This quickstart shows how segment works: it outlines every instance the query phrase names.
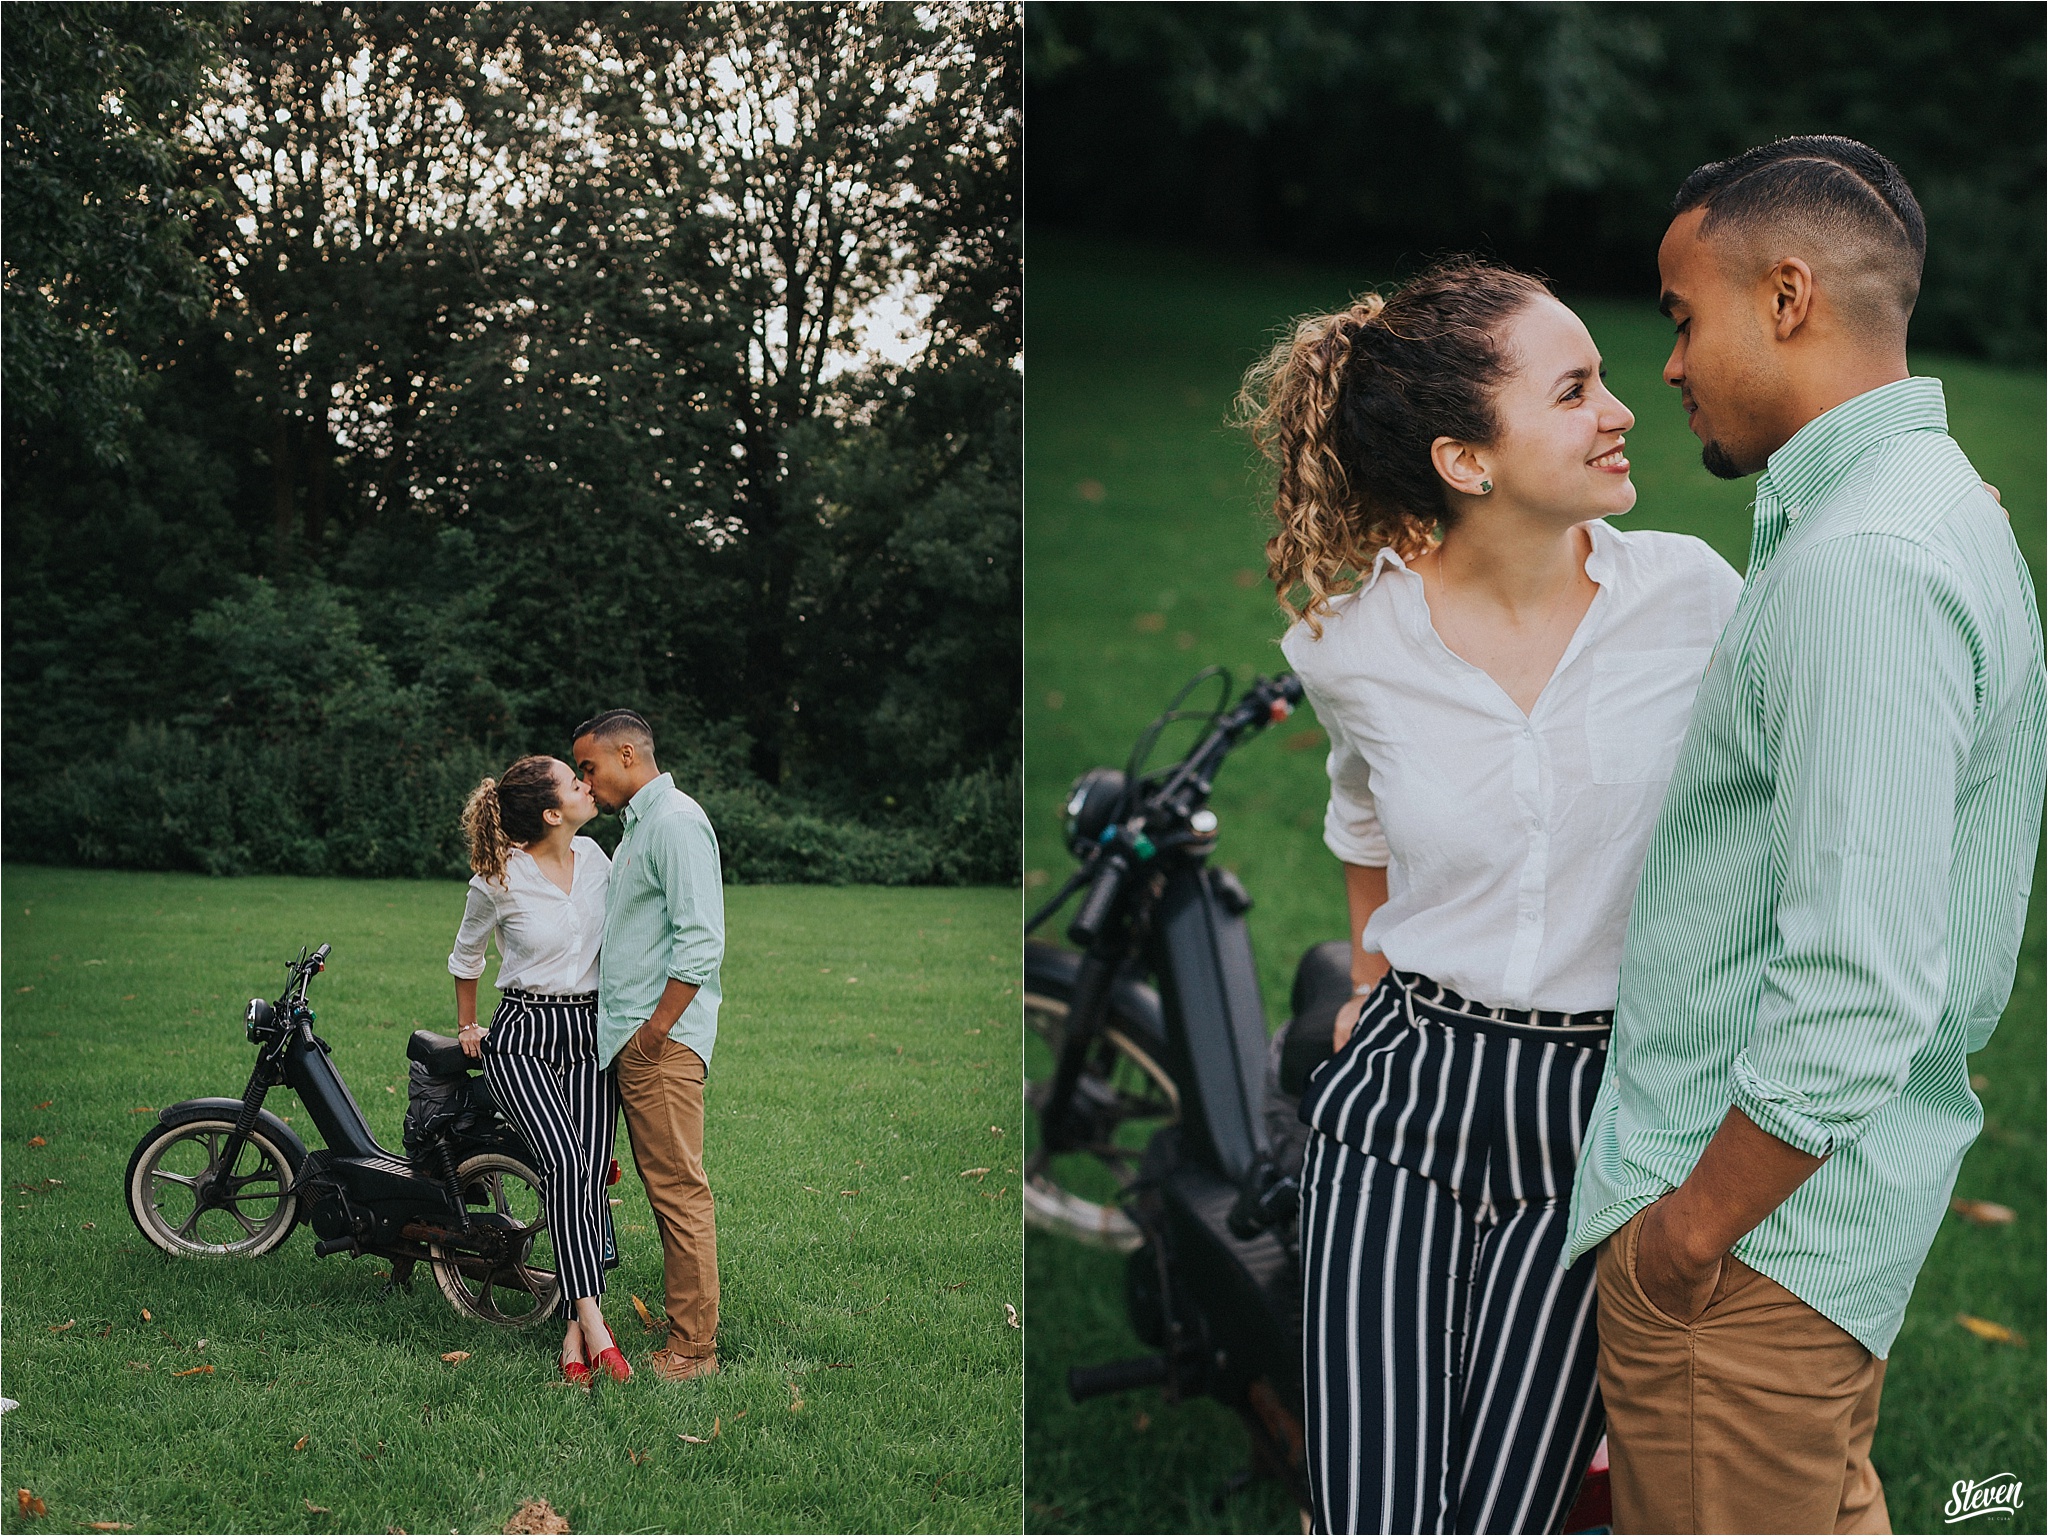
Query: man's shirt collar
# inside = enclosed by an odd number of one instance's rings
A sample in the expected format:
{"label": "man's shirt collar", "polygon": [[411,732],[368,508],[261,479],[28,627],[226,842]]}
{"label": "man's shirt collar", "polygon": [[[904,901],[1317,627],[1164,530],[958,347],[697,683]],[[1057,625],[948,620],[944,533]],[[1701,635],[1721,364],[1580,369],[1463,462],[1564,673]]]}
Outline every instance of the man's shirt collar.
{"label": "man's shirt collar", "polygon": [[1759,499],[1774,497],[1789,522],[1827,497],[1859,457],[1884,439],[1913,431],[1948,431],[1942,381],[1929,377],[1910,377],[1853,397],[1808,422],[1771,456],[1756,488]]}
{"label": "man's shirt collar", "polygon": [[667,791],[674,790],[673,775],[665,772],[652,779],[635,794],[622,811],[623,828],[630,830]]}

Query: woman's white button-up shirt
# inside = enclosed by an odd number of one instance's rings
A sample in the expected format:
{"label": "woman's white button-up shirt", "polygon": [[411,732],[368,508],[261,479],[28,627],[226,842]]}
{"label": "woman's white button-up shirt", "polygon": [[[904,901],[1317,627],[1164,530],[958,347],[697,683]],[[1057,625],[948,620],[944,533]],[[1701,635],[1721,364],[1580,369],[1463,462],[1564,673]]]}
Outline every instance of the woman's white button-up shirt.
{"label": "woman's white button-up shirt", "polygon": [[480,978],[486,966],[486,941],[495,933],[501,959],[496,985],[501,992],[514,988],[547,993],[580,993],[597,991],[610,862],[600,846],[586,837],[573,838],[574,869],[570,891],[564,893],[523,849],[508,850],[502,887],[476,875],[470,880],[465,911],[447,967],[458,978]]}
{"label": "woman's white button-up shirt", "polygon": [[1487,673],[1450,652],[1432,626],[1421,578],[1391,551],[1382,551],[1362,588],[1334,600],[1319,640],[1297,622],[1281,645],[1330,739],[1326,845],[1345,863],[1387,867],[1389,896],[1365,927],[1364,948],[1488,1006],[1577,1012],[1614,1008],[1624,931],[1646,848],[1712,650],[1739,597],[1742,579],[1708,545],[1693,537],[1653,531],[1624,532],[1594,520],[1586,572],[1600,589],[1527,717]]}

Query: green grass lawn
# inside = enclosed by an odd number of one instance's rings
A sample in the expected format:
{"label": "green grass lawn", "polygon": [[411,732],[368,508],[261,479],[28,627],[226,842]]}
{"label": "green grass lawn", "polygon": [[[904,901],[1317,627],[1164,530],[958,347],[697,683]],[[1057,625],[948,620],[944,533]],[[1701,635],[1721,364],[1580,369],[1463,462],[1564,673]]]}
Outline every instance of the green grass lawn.
{"label": "green grass lawn", "polygon": [[[1014,1530],[1018,1528],[1021,1341],[1004,1304],[1020,1305],[1016,891],[739,886],[729,891],[726,1000],[707,1098],[706,1161],[718,1200],[723,1316],[720,1377],[672,1388],[645,1372],[586,1396],[557,1384],[554,1325],[516,1336],[467,1320],[444,1301],[423,1266],[410,1294],[378,1300],[381,1260],[314,1259],[309,1228],[264,1260],[172,1261],[144,1243],[125,1212],[121,1175],[155,1108],[189,1097],[240,1094],[253,1056],[239,1021],[250,995],[273,996],[301,944],[333,943],[331,967],[311,988],[320,1030],[382,1143],[399,1148],[410,1029],[453,1030],[452,987],[444,965],[464,899],[460,883],[205,878],[11,867],[4,874],[4,1371],[6,1486],[32,1489],[49,1515],[23,1519],[10,1491],[0,1529],[77,1531],[116,1521],[143,1531],[498,1531],[524,1499],[544,1497],[580,1531]],[[620,1268],[611,1273],[606,1312],[636,1368],[660,1337],[642,1330],[628,1294],[660,1306],[662,1252],[620,1128]],[[282,1088],[267,1101],[318,1145],[304,1109]]]}
{"label": "green grass lawn", "polygon": [[[1231,267],[1202,257],[1033,236],[1028,283],[1026,886],[1037,898],[1072,867],[1059,842],[1060,807],[1071,779],[1091,765],[1121,764],[1138,731],[1201,664],[1222,663],[1244,678],[1280,670],[1281,617],[1263,580],[1261,507],[1251,453],[1226,418],[1241,373],[1290,315],[1339,304],[1381,274]],[[1963,1170],[1959,1192],[2016,1207],[2014,1226],[1979,1230],[1951,1219],[1936,1243],[1892,1359],[1876,1453],[1898,1531],[1939,1529],[1950,1482],[2009,1469],[2037,1488],[2043,1476],[2043,1012],[2040,880],[2008,1022],[1978,1058],[1988,1125]],[[1294,1530],[1294,1511],[1274,1484],[1255,1485],[1212,1512],[1210,1499],[1246,1457],[1236,1422],[1209,1403],[1162,1406],[1155,1391],[1073,1406],[1063,1394],[1065,1368],[1146,1352],[1122,1322],[1121,1261],[1029,1233],[1026,1270],[1036,1328],[1027,1363],[1027,1525],[1034,1530]],[[1213,803],[1223,827],[1218,861],[1239,871],[1257,903],[1250,918],[1269,1010],[1278,1024],[1295,962],[1306,946],[1346,931],[1339,866],[1321,845],[1324,737],[1306,713],[1246,748],[1224,768]],[[1742,567],[1753,482],[1714,481],[1661,374],[1670,328],[1647,302],[1576,304],[1610,364],[1610,386],[1638,415],[1628,446],[1641,499],[1623,524],[1696,533]],[[2002,493],[2039,584],[2043,561],[2043,377],[1948,358],[1915,357],[1915,370],[1943,378],[1956,437]],[[1955,1325],[1959,1310],[2003,1322],[2025,1335],[2024,1350],[1982,1342]],[[1981,1528],[2040,1529],[2030,1508],[2004,1528],[1991,1516]]]}

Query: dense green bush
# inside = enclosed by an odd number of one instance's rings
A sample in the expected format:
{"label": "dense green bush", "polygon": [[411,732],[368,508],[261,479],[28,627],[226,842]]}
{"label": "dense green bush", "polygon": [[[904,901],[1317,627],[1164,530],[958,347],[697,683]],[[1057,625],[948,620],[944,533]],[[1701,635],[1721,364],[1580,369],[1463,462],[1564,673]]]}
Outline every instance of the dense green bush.
{"label": "dense green bush", "polygon": [[[310,735],[270,741],[241,729],[211,735],[163,726],[134,728],[113,751],[17,788],[7,818],[6,857],[34,863],[196,871],[217,875],[284,874],[430,878],[465,876],[469,870],[457,819],[465,797],[483,775],[503,771],[503,757],[459,741],[431,750],[408,741],[395,720],[356,719]],[[1012,883],[1016,877],[1020,827],[1017,776],[984,771],[939,785],[929,804],[882,828],[823,814],[755,785],[715,787],[717,753],[686,750],[675,759],[677,782],[702,802],[718,836],[727,883],[927,884]],[[617,820],[603,817],[591,830],[607,848],[617,844]],[[709,763],[715,785],[706,788],[697,771]]]}

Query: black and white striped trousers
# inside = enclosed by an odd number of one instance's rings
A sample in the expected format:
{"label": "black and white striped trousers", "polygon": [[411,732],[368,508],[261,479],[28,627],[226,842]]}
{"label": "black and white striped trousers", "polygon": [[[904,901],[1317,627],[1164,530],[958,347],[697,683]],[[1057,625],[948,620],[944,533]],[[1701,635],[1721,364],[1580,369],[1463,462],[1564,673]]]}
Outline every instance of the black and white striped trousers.
{"label": "black and white striped trousers", "polygon": [[494,1099],[523,1134],[537,1158],[544,1183],[543,1202],[565,1299],[602,1295],[610,1226],[606,1179],[613,1154],[619,1101],[615,1075],[598,1066],[595,996],[571,999],[512,990],[505,993],[482,1045],[485,1075]]}
{"label": "black and white striped trousers", "polygon": [[1604,1065],[1612,1015],[1488,1011],[1415,974],[1391,973],[1370,996],[1347,1048],[1311,1074],[1300,1115],[1313,1128],[1305,1156],[1301,1220],[1307,1456],[1317,1532],[1538,1532],[1559,1530],[1604,1426],[1596,1376],[1594,1265],[1561,1269],[1576,1156]]}

